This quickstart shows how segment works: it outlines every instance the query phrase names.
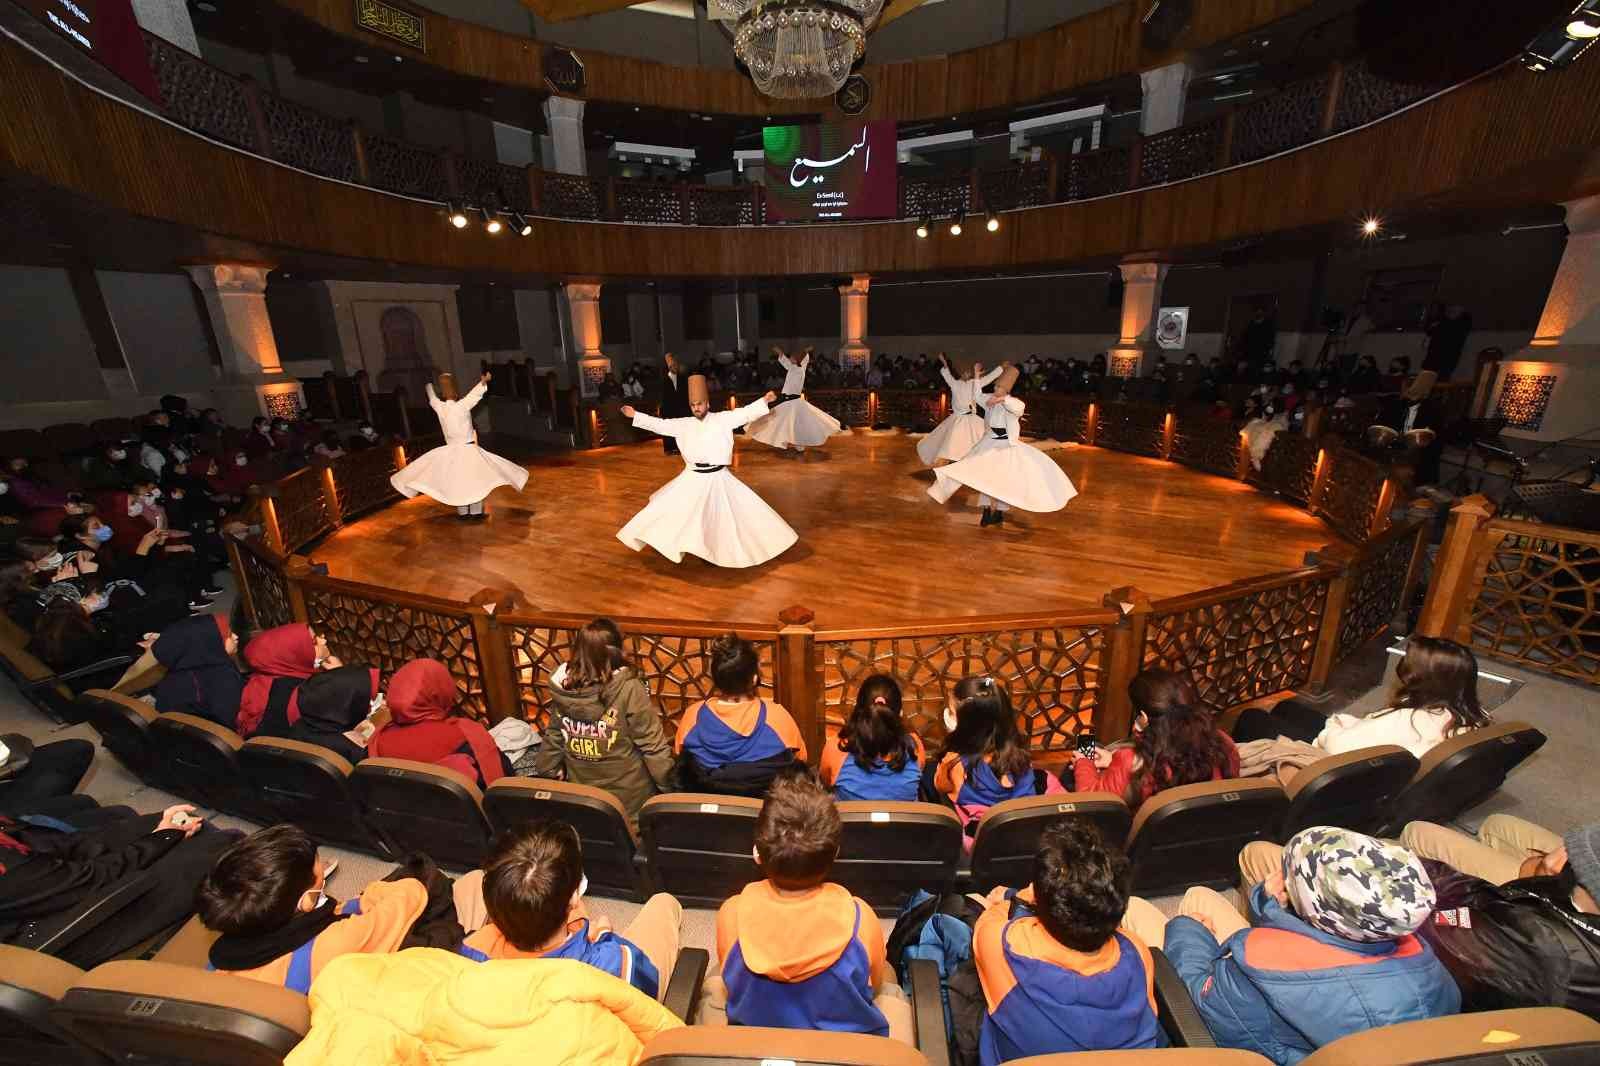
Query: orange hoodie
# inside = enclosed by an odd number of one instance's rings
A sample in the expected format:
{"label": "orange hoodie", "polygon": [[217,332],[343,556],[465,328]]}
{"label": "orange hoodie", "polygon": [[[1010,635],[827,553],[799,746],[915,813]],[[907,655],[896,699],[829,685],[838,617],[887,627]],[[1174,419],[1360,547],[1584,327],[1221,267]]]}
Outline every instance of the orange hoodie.
{"label": "orange hoodie", "polygon": [[797,982],[813,976],[834,965],[848,947],[855,929],[870,962],[872,988],[881,987],[887,970],[886,947],[881,926],[871,907],[837,884],[826,883],[801,895],[781,896],[769,881],[749,883],[742,892],[724,903],[718,913],[717,936],[719,960],[726,960],[736,942],[750,971],[780,982]]}

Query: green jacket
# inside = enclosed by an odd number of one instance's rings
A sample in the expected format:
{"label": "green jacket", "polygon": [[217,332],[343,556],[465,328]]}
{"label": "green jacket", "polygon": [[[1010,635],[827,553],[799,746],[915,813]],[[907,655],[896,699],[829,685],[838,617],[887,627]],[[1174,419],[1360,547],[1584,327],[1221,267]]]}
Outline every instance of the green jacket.
{"label": "green jacket", "polygon": [[635,830],[640,809],[650,797],[667,788],[673,761],[672,745],[663,727],[662,717],[650,697],[647,686],[634,667],[621,667],[606,683],[569,690],[565,687],[566,665],[561,666],[551,677],[548,685],[551,701],[549,720],[533,770],[540,777],[564,776],[567,781],[605,789],[620,799]]}

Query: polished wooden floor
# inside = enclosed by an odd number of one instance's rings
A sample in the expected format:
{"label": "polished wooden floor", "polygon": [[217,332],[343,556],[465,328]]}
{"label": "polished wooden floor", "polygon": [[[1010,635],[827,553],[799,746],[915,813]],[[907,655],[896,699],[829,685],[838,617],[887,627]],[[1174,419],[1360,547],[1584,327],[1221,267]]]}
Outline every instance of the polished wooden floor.
{"label": "polished wooden floor", "polygon": [[919,468],[913,438],[899,432],[853,432],[797,459],[740,438],[734,470],[797,530],[801,540],[777,560],[746,570],[719,569],[691,556],[678,566],[648,549],[635,554],[614,536],[653,491],[681,470],[681,460],[664,456],[658,442],[535,460],[525,492],[496,491],[485,524],[460,523],[451,510],[424,498],[401,502],[339,530],[310,554],[336,576],[462,600],[488,586],[520,589],[531,606],[553,610],[691,620],[770,622],[787,606],[801,603],[816,612],[818,625],[842,627],[1099,606],[1106,590],[1131,583],[1156,599],[1298,566],[1305,551],[1337,539],[1319,520],[1244,485],[1165,462],[1089,447],[1051,451],[1081,493],[1064,510],[1050,514],[1011,513],[1001,528],[980,528],[975,496],[965,490],[943,507],[924,495],[933,475]]}

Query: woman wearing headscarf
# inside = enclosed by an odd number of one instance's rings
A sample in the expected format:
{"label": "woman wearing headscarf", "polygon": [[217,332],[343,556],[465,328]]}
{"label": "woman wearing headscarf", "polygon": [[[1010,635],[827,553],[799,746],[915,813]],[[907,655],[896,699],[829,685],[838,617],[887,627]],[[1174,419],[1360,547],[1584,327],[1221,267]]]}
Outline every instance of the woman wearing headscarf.
{"label": "woman wearing headscarf", "polygon": [[291,623],[264,631],[250,641],[244,649],[244,659],[251,672],[243,690],[235,729],[241,736],[248,738],[271,722],[272,728],[267,735],[285,735],[278,731],[293,725],[300,716],[297,689],[325,663],[332,669],[343,664],[329,653],[326,642],[304,623]]}
{"label": "woman wearing headscarf", "polygon": [[391,677],[386,697],[391,713],[391,723],[376,731],[367,745],[369,756],[404,759],[436,764],[460,773],[484,787],[512,771],[482,723],[453,714],[457,693],[455,681],[444,664],[432,659],[418,659],[406,664]]}
{"label": "woman wearing headscarf", "polygon": [[235,726],[245,681],[233,659],[238,643],[225,617],[211,613],[184,619],[162,632],[152,644],[151,651],[158,662],[166,668],[166,674],[154,689],[157,711],[180,712],[204,718],[232,730]]}
{"label": "woman wearing headscarf", "polygon": [[376,668],[352,666],[320,671],[308,679],[297,690],[298,715],[292,724],[266,720],[262,724],[256,735],[280,737],[319,746],[334,752],[353,764],[368,756],[367,748],[351,740],[346,734],[356,729],[372,710],[372,701],[379,695],[380,673]]}

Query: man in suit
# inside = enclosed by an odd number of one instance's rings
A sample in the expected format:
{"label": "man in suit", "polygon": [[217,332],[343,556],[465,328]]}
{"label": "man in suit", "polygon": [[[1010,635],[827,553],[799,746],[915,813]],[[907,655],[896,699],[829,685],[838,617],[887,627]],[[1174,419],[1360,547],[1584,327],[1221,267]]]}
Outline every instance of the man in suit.
{"label": "man in suit", "polygon": [[[672,352],[667,352],[664,357],[666,371],[663,377],[663,387],[659,415],[663,419],[691,417],[692,413],[688,396],[688,373]],[[664,453],[670,455],[678,455],[678,445],[672,437],[663,437]]]}

